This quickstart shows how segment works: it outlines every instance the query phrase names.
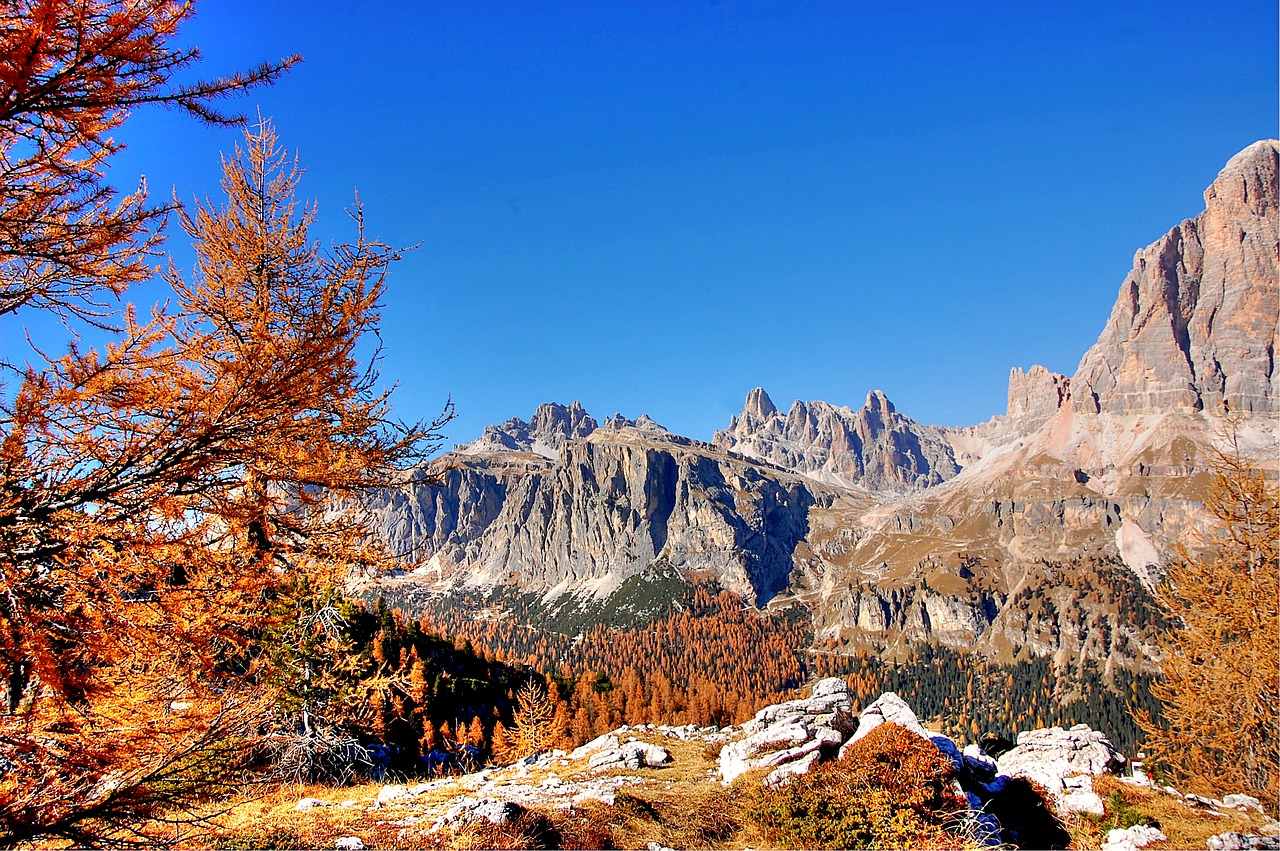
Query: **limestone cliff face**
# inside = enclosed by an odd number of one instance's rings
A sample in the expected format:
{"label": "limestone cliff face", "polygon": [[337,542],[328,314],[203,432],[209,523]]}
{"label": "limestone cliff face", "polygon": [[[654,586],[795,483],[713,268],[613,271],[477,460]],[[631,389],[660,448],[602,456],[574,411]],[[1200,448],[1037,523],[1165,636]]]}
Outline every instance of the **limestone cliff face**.
{"label": "limestone cliff face", "polygon": [[1125,414],[1174,410],[1219,412],[1226,402],[1233,411],[1277,413],[1280,403],[1275,368],[1277,317],[1280,313],[1280,221],[1277,204],[1280,143],[1270,140],[1255,143],[1231,159],[1205,193],[1206,211],[1178,226],[1138,254],[1100,339],[1086,354],[1070,384],[1073,406],[1081,412]]}
{"label": "limestone cliff face", "polygon": [[1017,367],[1012,369],[1009,378],[1006,413],[978,425],[941,430],[961,468],[966,468],[976,463],[992,452],[1011,445],[1034,432],[1057,413],[1070,399],[1070,379],[1037,364],[1025,371]]}
{"label": "limestone cliff face", "polygon": [[1040,365],[1033,365],[1027,372],[1016,367],[1011,370],[1008,391],[1007,418],[1019,421],[1025,430],[1029,431],[1041,425],[1056,413],[1069,398],[1070,379],[1063,375],[1054,373]]}
{"label": "limestone cliff face", "polygon": [[829,491],[801,477],[733,456],[710,445],[625,425],[565,443],[561,458],[553,462],[529,453],[445,455],[432,472],[442,481],[438,486],[423,485],[375,509],[383,535],[398,552],[412,552],[425,564],[417,570],[425,581],[485,586],[510,585],[551,599],[563,594],[607,596],[629,578],[656,564],[716,575],[723,586],[763,605],[788,585],[795,554],[807,535],[809,508],[830,496]]}
{"label": "limestone cliff face", "polygon": [[796,401],[785,415],[778,410],[762,388],[751,390],[740,414],[732,419],[729,428],[715,432],[713,442],[718,446],[752,458],[763,460],[827,483],[878,490],[903,491],[932,486],[954,476],[959,469],[942,429],[921,425],[899,413],[881,391],[871,391],[863,407],[856,411],[819,401],[807,403]]}

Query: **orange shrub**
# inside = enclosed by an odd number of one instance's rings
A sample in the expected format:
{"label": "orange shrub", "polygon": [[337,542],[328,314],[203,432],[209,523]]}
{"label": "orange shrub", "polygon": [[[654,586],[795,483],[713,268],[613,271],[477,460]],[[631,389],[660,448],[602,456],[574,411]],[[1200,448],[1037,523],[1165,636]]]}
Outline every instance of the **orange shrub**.
{"label": "orange shrub", "polygon": [[965,843],[964,837],[953,835],[946,828],[968,804],[953,788],[954,767],[931,743],[897,725],[884,724],[854,745],[842,760],[822,765],[778,788],[759,790],[747,804],[747,819],[767,842],[784,847],[815,848],[928,848],[959,847]]}

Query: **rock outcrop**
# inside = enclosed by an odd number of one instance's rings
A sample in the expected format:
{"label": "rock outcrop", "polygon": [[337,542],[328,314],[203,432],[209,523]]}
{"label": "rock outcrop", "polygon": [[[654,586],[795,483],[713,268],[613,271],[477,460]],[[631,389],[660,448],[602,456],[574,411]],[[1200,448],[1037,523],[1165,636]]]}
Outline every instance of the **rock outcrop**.
{"label": "rock outcrop", "polygon": [[634,741],[603,749],[591,755],[589,759],[589,765],[592,771],[597,772],[619,769],[636,770],[642,767],[658,767],[671,761],[670,753],[664,747],[639,741]]}
{"label": "rock outcrop", "polygon": [[1026,431],[1035,430],[1055,414],[1069,398],[1070,378],[1051,371],[1040,365],[1033,365],[1027,372],[1016,367],[1011,370],[1008,389],[1007,414],[1008,419],[1015,421]]}
{"label": "rock outcrop", "polygon": [[931,486],[955,476],[959,470],[943,430],[922,425],[899,413],[881,391],[870,392],[863,407],[856,411],[819,401],[804,403],[797,400],[786,414],[780,413],[762,387],[749,392],[741,413],[732,419],[729,428],[715,432],[714,444],[748,457],[766,461],[826,483],[877,490],[902,491]]}
{"label": "rock outcrop", "polygon": [[846,751],[877,728],[886,723],[896,724],[931,742],[959,769],[963,767],[965,762],[961,752],[949,737],[931,732],[921,725],[914,711],[895,692],[887,692],[878,698],[860,713],[857,730],[842,747],[840,753],[843,758]]}
{"label": "rock outcrop", "polygon": [[727,786],[744,773],[757,768],[773,768],[765,780],[766,785],[774,785],[793,775],[806,773],[821,757],[834,755],[854,729],[852,696],[845,681],[830,677],[816,684],[810,697],[769,706],[759,711],[752,720],[743,725],[744,738],[725,745],[719,755],[719,771],[722,783]]}
{"label": "rock outcrop", "polygon": [[999,756],[997,763],[998,773],[1011,777],[1023,777],[1038,783],[1054,795],[1060,810],[1071,812],[1087,812],[1099,815],[1103,814],[1103,801],[1093,790],[1091,778],[1106,773],[1118,773],[1127,762],[1103,733],[1089,729],[1088,725],[1078,724],[1067,730],[1058,727],[1020,732],[1017,738],[1017,747]]}
{"label": "rock outcrop", "polygon": [[1270,140],[1257,142],[1232,158],[1205,193],[1206,211],[1178,226],[1138,254],[1100,339],[1085,355],[1070,385],[1075,410],[1092,413],[1128,414],[1173,411],[1222,411],[1225,402],[1235,412],[1275,413],[1280,411],[1280,390],[1276,378],[1277,318],[1280,313],[1280,208],[1277,175],[1280,170],[1280,143]]}

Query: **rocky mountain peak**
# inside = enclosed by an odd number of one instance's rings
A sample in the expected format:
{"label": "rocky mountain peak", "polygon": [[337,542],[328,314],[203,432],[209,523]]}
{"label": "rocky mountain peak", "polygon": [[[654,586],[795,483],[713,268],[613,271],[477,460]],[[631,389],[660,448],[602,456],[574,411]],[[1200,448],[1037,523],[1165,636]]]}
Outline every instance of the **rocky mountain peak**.
{"label": "rocky mountain peak", "polygon": [[554,460],[559,457],[561,449],[570,440],[587,436],[597,429],[598,425],[577,400],[567,406],[556,403],[544,403],[537,408],[528,422],[518,418],[511,418],[499,426],[486,426],[480,438],[475,441],[456,446],[453,451],[463,454],[476,454],[509,451],[531,452]]}
{"label": "rocky mountain peak", "polygon": [[883,415],[887,415],[896,413],[896,409],[892,403],[881,390],[876,389],[868,393],[864,406],[866,410]]}
{"label": "rocky mountain peak", "polygon": [[777,409],[765,390],[761,386],[751,390],[747,395],[742,414],[745,417],[750,415],[762,420],[767,418],[777,413]]}
{"label": "rocky mountain peak", "polygon": [[1280,394],[1274,366],[1280,308],[1280,188],[1280,143],[1267,139],[1249,146],[1230,160],[1205,193],[1206,211],[1185,221],[1136,255],[1104,331],[1082,360],[1070,385],[1073,408],[1081,412],[1126,414],[1175,410],[1221,412],[1225,405],[1238,412],[1280,412]]}
{"label": "rocky mountain peak", "polygon": [[959,472],[950,446],[940,429],[921,425],[900,414],[880,390],[871,391],[864,407],[856,411],[821,401],[795,401],[784,416],[761,388],[750,391],[740,414],[732,418],[729,428],[715,432],[713,442],[718,446],[798,472],[816,480],[832,484],[898,491],[934,485]]}
{"label": "rocky mountain peak", "polygon": [[607,418],[601,426],[602,429],[617,431],[626,428],[635,428],[641,431],[664,434],[669,434],[669,431],[646,414],[642,414],[639,418],[633,420],[624,416],[620,413],[616,413],[612,416]]}

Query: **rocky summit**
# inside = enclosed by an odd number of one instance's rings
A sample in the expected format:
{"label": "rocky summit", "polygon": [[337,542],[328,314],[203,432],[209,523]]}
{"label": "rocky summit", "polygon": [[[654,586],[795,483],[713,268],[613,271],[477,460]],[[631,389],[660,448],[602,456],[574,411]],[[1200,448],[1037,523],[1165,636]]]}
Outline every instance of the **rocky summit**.
{"label": "rocky summit", "polygon": [[1275,414],[1280,408],[1280,394],[1274,365],[1280,304],[1277,245],[1280,241],[1277,192],[1279,150],[1274,140],[1256,142],[1232,158],[1204,194],[1206,211],[1174,228],[1155,243],[1138,252],[1100,339],[1085,355],[1072,381],[1072,404],[1077,410],[1093,413],[1127,414],[1178,411],[1233,411]]}
{"label": "rocky summit", "polygon": [[759,387],[710,443],[670,434],[648,418],[614,417],[601,426],[579,405],[543,404],[528,421],[512,419],[433,462],[410,492],[388,491],[373,507],[382,534],[410,563],[394,584],[405,601],[463,588],[510,590],[548,601],[601,601],[657,578],[709,577],[755,606],[802,606],[818,643],[893,657],[916,645],[939,644],[1003,660],[1050,658],[1058,664],[1152,669],[1150,619],[1139,615],[1175,547],[1196,545],[1213,453],[1230,447],[1277,473],[1278,398],[1275,358],[1280,291],[1276,141],[1262,141],[1234,156],[1205,193],[1206,209],[1138,252],[1100,335],[1070,378],[1037,366],[1011,369],[1007,411],[986,423],[957,429],[920,425],[873,390],[860,408],[797,400],[784,414]]}
{"label": "rocky summit", "polygon": [[763,387],[750,391],[741,413],[733,418],[728,428],[716,432],[712,440],[717,446],[794,471],[821,482],[880,491],[906,491],[935,485],[955,476],[960,471],[943,429],[921,425],[899,413],[881,391],[871,391],[862,407],[856,411],[819,401],[794,403],[785,415],[776,409]]}

